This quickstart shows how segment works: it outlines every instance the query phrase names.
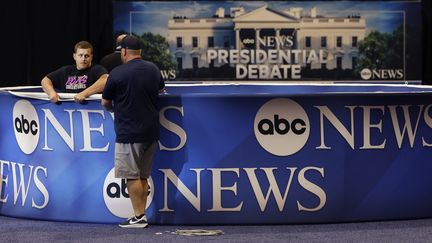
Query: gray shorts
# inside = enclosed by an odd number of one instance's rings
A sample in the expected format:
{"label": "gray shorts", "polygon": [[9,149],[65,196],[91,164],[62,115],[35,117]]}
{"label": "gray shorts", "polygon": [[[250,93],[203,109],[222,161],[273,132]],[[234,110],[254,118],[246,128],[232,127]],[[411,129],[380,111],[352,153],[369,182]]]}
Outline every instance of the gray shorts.
{"label": "gray shorts", "polygon": [[115,143],[115,178],[140,179],[145,179],[149,178],[151,171],[153,157],[155,153],[157,145],[157,141],[151,143]]}

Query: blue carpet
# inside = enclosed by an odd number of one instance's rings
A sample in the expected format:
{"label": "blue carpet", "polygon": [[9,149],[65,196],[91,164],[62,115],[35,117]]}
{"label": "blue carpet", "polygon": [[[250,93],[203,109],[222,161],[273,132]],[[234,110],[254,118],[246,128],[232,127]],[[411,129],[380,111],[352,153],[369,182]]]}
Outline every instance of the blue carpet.
{"label": "blue carpet", "polygon": [[[329,224],[288,225],[218,226],[179,226],[153,225],[145,229],[123,229],[116,225],[104,224],[93,224],[58,222],[42,221],[22,219],[0,216],[0,242],[105,242],[204,242],[324,242],[432,242],[432,219],[427,219],[392,221],[376,222]],[[186,230],[191,229],[222,230],[225,234],[216,236],[186,236],[174,234],[177,229]]]}

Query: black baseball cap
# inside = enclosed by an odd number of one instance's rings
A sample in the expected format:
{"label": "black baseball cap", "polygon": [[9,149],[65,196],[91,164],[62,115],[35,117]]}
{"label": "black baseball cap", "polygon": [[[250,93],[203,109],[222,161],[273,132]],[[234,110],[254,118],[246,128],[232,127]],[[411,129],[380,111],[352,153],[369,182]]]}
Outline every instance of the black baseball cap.
{"label": "black baseball cap", "polygon": [[141,47],[141,42],[138,38],[134,36],[129,35],[125,37],[121,40],[120,48],[123,48],[131,50],[141,50],[142,46]]}

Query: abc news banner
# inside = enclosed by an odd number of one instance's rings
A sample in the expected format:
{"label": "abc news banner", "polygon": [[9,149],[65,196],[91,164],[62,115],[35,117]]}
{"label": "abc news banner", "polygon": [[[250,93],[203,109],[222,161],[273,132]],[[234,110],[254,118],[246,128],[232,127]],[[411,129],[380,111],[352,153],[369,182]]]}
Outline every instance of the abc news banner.
{"label": "abc news banner", "polygon": [[[423,88],[383,86],[309,86],[305,85],[275,86],[228,85],[224,86],[168,86],[168,94],[160,96],[160,114],[161,136],[151,175],[147,209],[149,222],[163,224],[254,224],[334,222],[432,217],[431,169],[432,143],[432,118],[430,90]],[[62,221],[117,223],[133,213],[124,180],[114,178],[113,172],[114,142],[113,115],[102,108],[99,100],[91,100],[82,105],[69,101],[56,106],[45,100],[19,97],[5,91],[0,91],[1,112],[0,121],[0,215]]]}

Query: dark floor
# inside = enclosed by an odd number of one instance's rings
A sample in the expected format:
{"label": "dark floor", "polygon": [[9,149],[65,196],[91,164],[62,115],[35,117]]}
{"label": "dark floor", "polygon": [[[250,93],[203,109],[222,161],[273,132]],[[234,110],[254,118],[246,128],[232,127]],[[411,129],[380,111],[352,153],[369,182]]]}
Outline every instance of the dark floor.
{"label": "dark floor", "polygon": [[[354,223],[332,224],[288,225],[220,226],[171,226],[153,225],[145,229],[123,229],[116,225],[104,224],[92,224],[57,222],[29,220],[0,216],[0,242],[111,242],[201,242],[205,241],[222,242],[338,242],[432,242],[432,219]],[[213,236],[186,236],[176,234],[176,230],[193,230],[193,229],[216,230],[222,230],[225,234]]]}

